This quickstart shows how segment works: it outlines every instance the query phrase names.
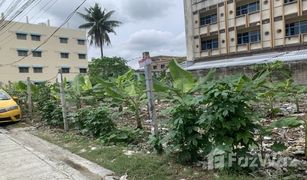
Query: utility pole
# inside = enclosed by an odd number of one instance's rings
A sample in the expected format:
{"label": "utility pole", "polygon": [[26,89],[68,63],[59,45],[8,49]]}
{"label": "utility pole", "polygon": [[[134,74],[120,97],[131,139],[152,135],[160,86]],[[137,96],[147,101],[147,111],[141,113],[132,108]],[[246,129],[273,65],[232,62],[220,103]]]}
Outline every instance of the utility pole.
{"label": "utility pole", "polygon": [[146,83],[146,89],[148,101],[149,117],[151,121],[152,125],[152,127],[151,131],[153,135],[157,137],[159,132],[158,129],[158,125],[156,116],[155,103],[154,95],[153,86],[151,63],[152,63],[149,52],[144,52],[143,55],[143,60],[145,60],[144,66]]}
{"label": "utility pole", "polygon": [[30,77],[27,77],[27,100],[29,115],[29,119],[31,119],[33,123],[32,115],[33,115],[32,100],[32,95],[31,86],[31,82]]}
{"label": "utility pole", "polygon": [[65,96],[64,85],[64,81],[63,76],[62,69],[59,69],[60,79],[60,93],[61,101],[62,109],[63,119],[64,127],[64,131],[67,132],[69,127],[68,128],[67,115],[66,101]]}

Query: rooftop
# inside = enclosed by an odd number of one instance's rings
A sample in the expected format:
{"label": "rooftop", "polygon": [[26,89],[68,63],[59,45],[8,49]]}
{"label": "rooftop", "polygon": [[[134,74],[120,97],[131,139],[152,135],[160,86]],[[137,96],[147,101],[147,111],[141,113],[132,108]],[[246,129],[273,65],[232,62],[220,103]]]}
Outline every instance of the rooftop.
{"label": "rooftop", "polygon": [[248,56],[242,57],[231,58],[219,60],[202,62],[198,62],[190,66],[188,66],[184,65],[186,70],[190,70],[191,71],[195,70],[208,69],[220,68],[238,66],[246,66],[256,64],[260,64],[271,63],[275,61],[287,62],[294,61],[307,60],[307,51],[306,49],[304,50],[293,51],[283,52],[276,52],[266,53]]}

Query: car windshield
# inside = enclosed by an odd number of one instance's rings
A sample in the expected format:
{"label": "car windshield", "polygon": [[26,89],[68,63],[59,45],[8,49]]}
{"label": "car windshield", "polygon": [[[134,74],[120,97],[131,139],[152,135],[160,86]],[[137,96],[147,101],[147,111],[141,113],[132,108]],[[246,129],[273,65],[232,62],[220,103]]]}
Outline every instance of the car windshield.
{"label": "car windshield", "polygon": [[7,94],[2,91],[0,91],[0,101],[3,100],[10,100],[10,98]]}

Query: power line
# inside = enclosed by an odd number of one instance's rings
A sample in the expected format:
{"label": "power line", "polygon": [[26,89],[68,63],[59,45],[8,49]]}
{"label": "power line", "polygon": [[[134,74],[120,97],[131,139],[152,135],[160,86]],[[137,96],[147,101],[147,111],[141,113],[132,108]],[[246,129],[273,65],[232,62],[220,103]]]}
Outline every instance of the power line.
{"label": "power line", "polygon": [[14,20],[15,19],[21,14],[30,6],[37,0],[29,0],[24,4],[23,4],[21,8],[15,13],[12,19],[7,21],[5,19],[7,18],[3,18],[3,22],[4,20],[5,22],[4,24],[0,26],[0,31],[2,30],[12,23]]}
{"label": "power line", "polygon": [[[54,0],[52,1],[48,1],[38,13],[39,14],[37,14],[31,18],[30,17],[30,22],[34,17],[38,17],[33,21],[39,20],[38,19],[41,17],[58,2],[58,0]],[[0,42],[3,42],[0,45],[0,46],[7,43],[7,42],[13,38],[15,34],[10,34],[4,37],[4,38],[0,40]],[[1,34],[0,35],[1,38],[1,35],[5,34],[8,30],[17,24],[19,22],[14,22],[14,23],[11,27],[7,29]],[[20,24],[22,25],[18,26],[17,30],[20,29],[26,25],[27,24]],[[44,8],[47,7],[45,12],[44,13]],[[30,12],[29,10],[27,14],[24,14],[26,15]],[[35,4],[37,5],[33,6],[34,7],[39,4]],[[53,4],[50,4],[51,3]]]}
{"label": "power line", "polygon": [[18,60],[11,63],[5,65],[12,65],[25,59],[31,55],[32,55],[33,51],[36,51],[37,50],[45,44],[60,30],[73,16],[82,6],[87,0],[83,0],[83,2],[71,13],[69,15],[66,19],[52,34],[42,43],[32,51],[28,54],[22,58]]}

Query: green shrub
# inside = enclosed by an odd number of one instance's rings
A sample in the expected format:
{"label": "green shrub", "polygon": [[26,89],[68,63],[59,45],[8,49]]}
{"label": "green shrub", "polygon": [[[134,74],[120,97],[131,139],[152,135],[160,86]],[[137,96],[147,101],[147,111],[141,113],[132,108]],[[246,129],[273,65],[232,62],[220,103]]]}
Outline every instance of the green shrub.
{"label": "green shrub", "polygon": [[[171,112],[170,131],[167,137],[169,146],[169,149],[178,161],[182,163],[187,163],[196,161],[200,160],[201,156],[200,154],[200,150],[206,147],[209,147],[209,140],[205,133],[204,135],[201,130],[202,128],[201,124],[198,123],[202,115],[202,111],[197,102],[196,104],[184,105],[181,104],[174,107]],[[209,151],[206,152],[209,153]]]}
{"label": "green shrub", "polygon": [[77,128],[84,134],[90,135],[95,137],[99,137],[104,136],[109,133],[115,129],[115,125],[110,117],[110,115],[107,109],[103,107],[91,108],[93,107],[87,107],[81,109],[77,111],[74,117],[74,122]]}
{"label": "green shrub", "polygon": [[37,87],[37,91],[33,99],[35,102],[35,106],[39,113],[43,121],[52,126],[56,126],[58,127],[63,126],[63,119],[62,110],[60,106],[60,103],[58,99],[51,94],[53,94],[52,89],[55,86],[43,84]]}
{"label": "green shrub", "polygon": [[204,128],[208,129],[207,133],[209,137],[213,139],[212,144],[213,147],[227,146],[233,152],[238,154],[242,153],[244,155],[249,149],[250,145],[255,144],[254,137],[255,128],[257,128],[256,123],[257,118],[250,105],[255,99],[255,93],[253,93],[252,82],[247,77],[243,76],[232,80],[228,79],[210,83],[207,87],[204,93],[202,103],[206,106],[203,112],[202,117],[199,123],[204,125]]}
{"label": "green shrub", "polygon": [[137,144],[143,140],[144,135],[144,131],[139,129],[135,129],[125,128],[123,129],[115,129],[111,132],[101,137],[101,141],[106,144],[116,144],[120,143],[127,144]]}

